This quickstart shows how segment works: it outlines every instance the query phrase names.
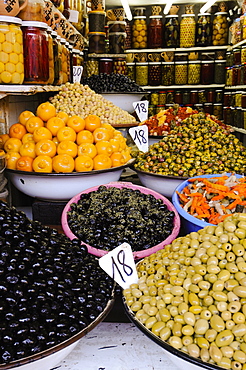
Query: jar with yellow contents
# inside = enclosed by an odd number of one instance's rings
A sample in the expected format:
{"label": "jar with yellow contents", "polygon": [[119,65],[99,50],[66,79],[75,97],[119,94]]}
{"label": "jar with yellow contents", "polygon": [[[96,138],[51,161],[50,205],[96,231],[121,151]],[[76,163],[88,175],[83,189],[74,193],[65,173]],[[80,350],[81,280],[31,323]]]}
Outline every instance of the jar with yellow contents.
{"label": "jar with yellow contents", "polygon": [[135,16],[134,19],[132,27],[132,47],[135,49],[140,49],[147,48],[147,27],[146,16]]}
{"label": "jar with yellow contents", "polygon": [[20,26],[22,22],[19,18],[7,16],[0,16],[0,84],[22,84],[24,79],[24,73],[23,50],[23,35]]}
{"label": "jar with yellow contents", "polygon": [[219,46],[226,45],[228,42],[228,27],[227,16],[227,12],[216,12],[214,16],[213,25],[212,44],[215,46]]}
{"label": "jar with yellow contents", "polygon": [[195,14],[182,14],[182,19],[180,23],[180,48],[185,47],[183,48],[190,47],[194,47],[195,45],[196,24],[195,18]]}

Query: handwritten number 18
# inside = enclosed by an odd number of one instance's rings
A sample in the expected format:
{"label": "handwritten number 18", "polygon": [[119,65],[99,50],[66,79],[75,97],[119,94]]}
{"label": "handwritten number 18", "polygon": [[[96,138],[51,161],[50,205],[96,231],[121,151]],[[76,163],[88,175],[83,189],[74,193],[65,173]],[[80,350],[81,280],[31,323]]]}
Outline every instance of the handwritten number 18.
{"label": "handwritten number 18", "polygon": [[145,103],[137,103],[135,109],[136,111],[138,108],[138,112],[141,113],[141,112],[146,113],[147,112],[146,108]]}
{"label": "handwritten number 18", "polygon": [[[120,275],[122,281],[125,283],[125,280],[123,275],[120,270],[119,266],[120,264],[123,268],[124,273],[128,276],[132,275],[133,271],[133,270],[129,265],[125,264],[125,254],[124,250],[120,250],[118,254],[117,255],[117,263],[114,258],[114,257],[111,256],[112,264],[113,277],[112,275],[113,280],[115,277],[115,269],[117,270],[119,275]],[[122,255],[122,259],[121,257]]]}

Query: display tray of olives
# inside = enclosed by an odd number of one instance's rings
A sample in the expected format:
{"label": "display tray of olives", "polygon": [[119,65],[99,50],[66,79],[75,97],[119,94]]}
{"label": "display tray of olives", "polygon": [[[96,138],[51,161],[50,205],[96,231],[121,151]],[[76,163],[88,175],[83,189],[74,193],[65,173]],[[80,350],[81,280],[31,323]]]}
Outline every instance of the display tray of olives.
{"label": "display tray of olives", "polygon": [[160,194],[145,187],[135,185],[130,182],[122,182],[111,182],[107,184],[90,188],[78,194],[69,201],[64,208],[62,215],[62,225],[64,233],[71,239],[78,238],[81,242],[86,244],[89,252],[99,257],[104,255],[125,242],[131,245],[134,257],[136,260],[144,257],[162,248],[173,240],[178,235],[180,228],[180,218],[175,208],[170,201]]}

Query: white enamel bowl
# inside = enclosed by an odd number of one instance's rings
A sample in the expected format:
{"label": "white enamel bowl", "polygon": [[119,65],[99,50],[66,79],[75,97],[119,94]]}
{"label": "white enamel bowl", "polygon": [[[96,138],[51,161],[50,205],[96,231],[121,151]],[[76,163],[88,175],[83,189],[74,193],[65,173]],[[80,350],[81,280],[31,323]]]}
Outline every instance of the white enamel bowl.
{"label": "white enamel bowl", "polygon": [[124,169],[128,167],[133,161],[131,160],[125,165],[109,169],[85,172],[57,173],[45,173],[29,172],[7,169],[5,170],[7,177],[17,189],[27,195],[41,200],[56,201],[67,201],[80,192],[93,186],[105,184],[112,181],[118,181]]}
{"label": "white enamel bowl", "polygon": [[141,101],[141,99],[149,92],[144,92],[138,93],[140,92],[125,93],[110,92],[106,93],[102,93],[101,95],[106,99],[110,101],[115,105],[131,114],[134,110],[133,103],[136,102]]}

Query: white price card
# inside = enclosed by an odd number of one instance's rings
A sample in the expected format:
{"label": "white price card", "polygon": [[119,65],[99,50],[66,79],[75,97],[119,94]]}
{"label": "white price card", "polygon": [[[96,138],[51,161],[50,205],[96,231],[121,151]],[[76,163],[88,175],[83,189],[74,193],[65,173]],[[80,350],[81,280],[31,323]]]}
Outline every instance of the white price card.
{"label": "white price card", "polygon": [[68,21],[72,23],[78,23],[79,19],[79,11],[70,9],[69,12],[69,17]]}
{"label": "white price card", "polygon": [[80,82],[82,76],[83,70],[83,66],[73,66],[73,82]]}
{"label": "white price card", "polygon": [[131,284],[138,282],[138,277],[133,255],[131,247],[128,243],[123,243],[99,259],[99,264],[102,269],[112,278],[124,289],[129,288]]}
{"label": "white price card", "polygon": [[147,152],[148,150],[149,145],[148,144],[148,129],[147,125],[139,125],[141,126],[132,127],[129,129],[129,133],[131,136],[134,142],[137,146],[139,150],[143,152]]}
{"label": "white price card", "polygon": [[141,101],[135,102],[133,104],[134,109],[140,121],[141,122],[147,120],[148,116],[148,107],[149,103],[146,99],[145,101]]}

